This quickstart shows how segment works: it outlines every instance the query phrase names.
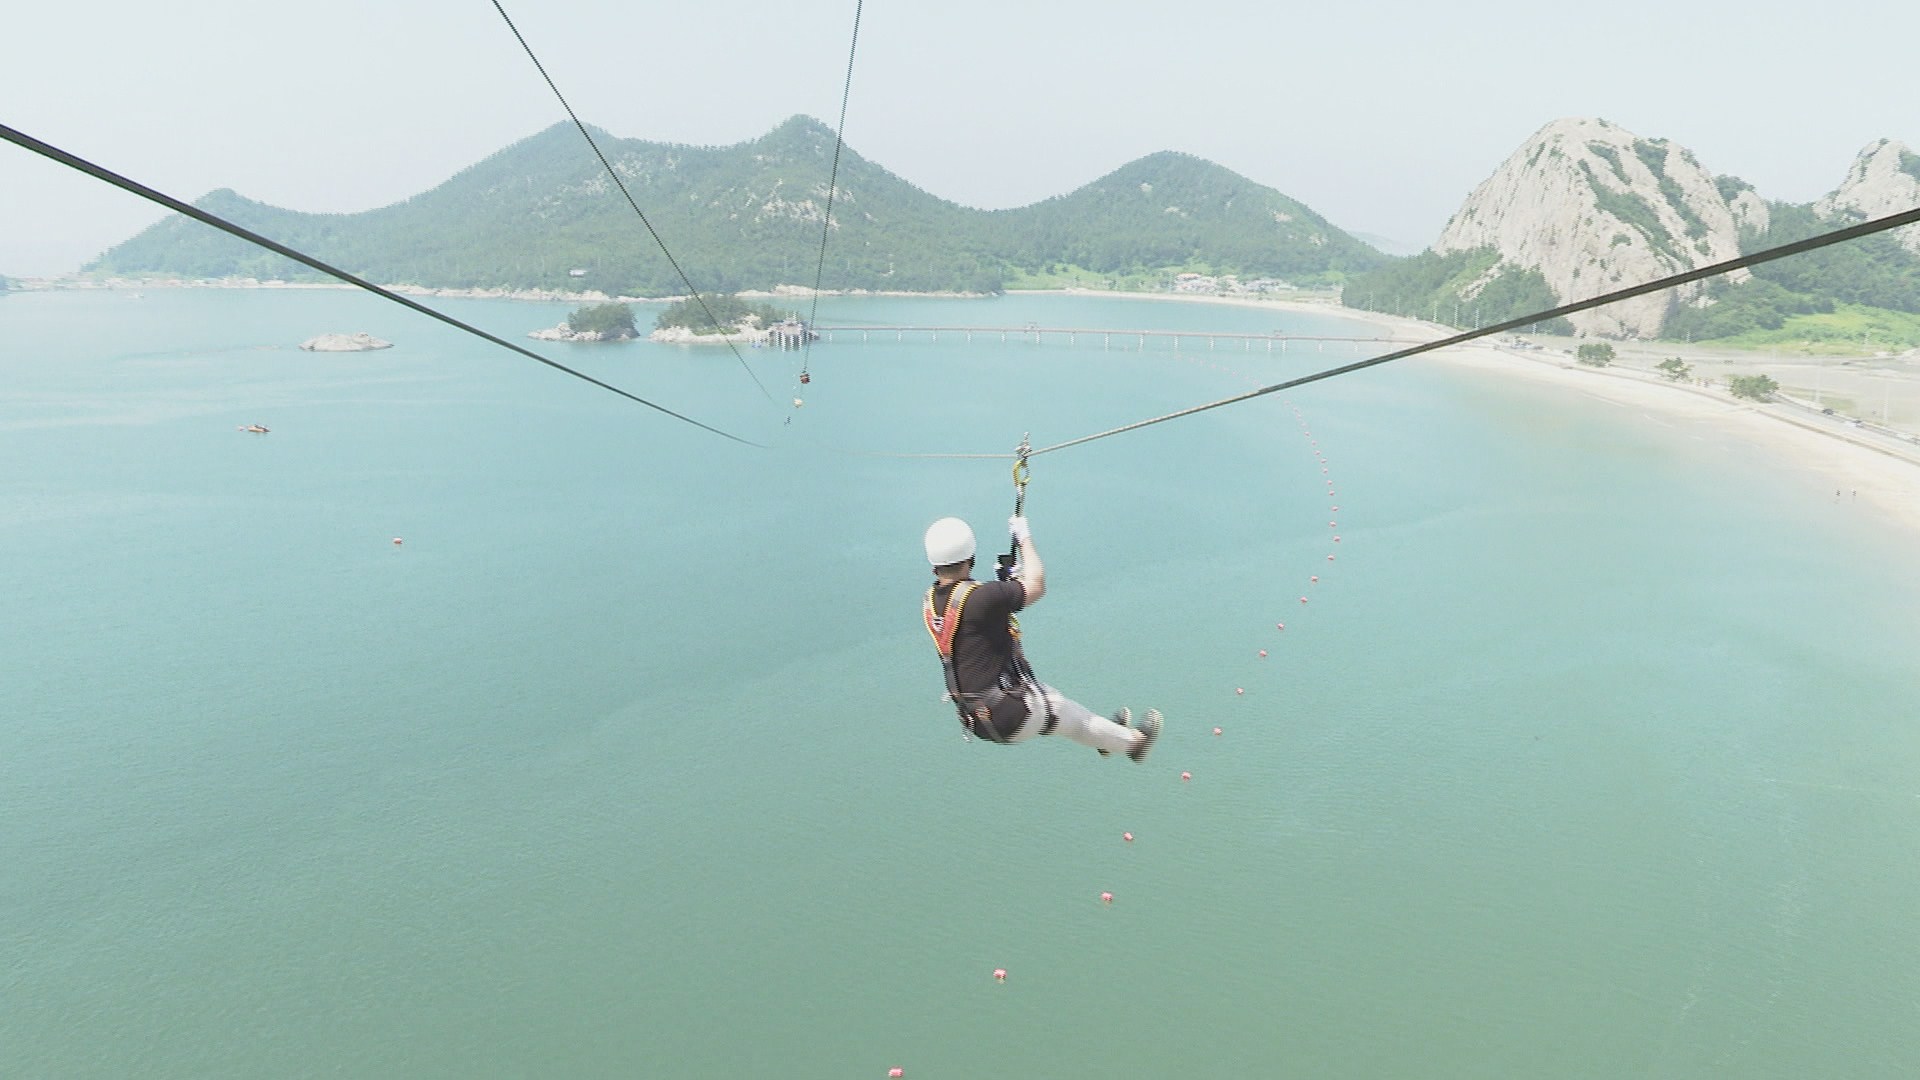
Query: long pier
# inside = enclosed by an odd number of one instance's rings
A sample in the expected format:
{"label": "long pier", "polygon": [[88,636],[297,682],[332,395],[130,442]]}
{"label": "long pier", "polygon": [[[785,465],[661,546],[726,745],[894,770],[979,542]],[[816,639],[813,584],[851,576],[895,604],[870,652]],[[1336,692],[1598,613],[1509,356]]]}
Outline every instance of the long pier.
{"label": "long pier", "polygon": [[1265,352],[1286,351],[1291,343],[1312,343],[1317,351],[1325,351],[1326,343],[1347,343],[1357,349],[1361,344],[1413,344],[1421,340],[1378,336],[1371,337],[1242,333],[1195,330],[1168,330],[1022,326],[1018,327],[873,325],[865,326],[814,326],[814,330],[824,342],[836,342],[843,336],[850,342],[857,333],[860,344],[870,343],[875,336],[892,336],[897,344],[905,341],[908,336],[926,335],[936,344],[943,333],[971,344],[977,337],[996,338],[1001,345],[1015,340],[1039,345],[1048,339],[1065,338],[1068,345],[1076,345],[1081,337],[1100,339],[1103,349],[1111,349],[1118,340],[1123,348],[1144,349],[1149,339],[1171,339],[1177,352],[1185,341],[1206,341],[1208,350],[1216,350],[1220,342],[1238,343],[1249,353],[1254,343],[1264,343]]}

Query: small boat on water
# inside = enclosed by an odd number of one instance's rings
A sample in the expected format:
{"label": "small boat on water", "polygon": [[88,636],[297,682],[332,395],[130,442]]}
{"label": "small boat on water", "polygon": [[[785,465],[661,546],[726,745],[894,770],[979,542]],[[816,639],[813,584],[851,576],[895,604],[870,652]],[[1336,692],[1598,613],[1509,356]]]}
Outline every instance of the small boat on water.
{"label": "small boat on water", "polygon": [[270,432],[270,429],[262,425],[254,424],[242,425],[236,429],[243,432],[259,434],[265,434]]}

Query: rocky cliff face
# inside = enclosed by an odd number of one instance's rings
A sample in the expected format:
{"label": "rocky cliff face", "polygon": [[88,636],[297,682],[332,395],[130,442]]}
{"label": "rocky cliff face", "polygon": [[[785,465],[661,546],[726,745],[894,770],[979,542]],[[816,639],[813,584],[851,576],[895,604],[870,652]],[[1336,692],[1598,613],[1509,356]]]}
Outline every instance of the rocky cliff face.
{"label": "rocky cliff face", "polygon": [[[1858,154],[1841,186],[1813,206],[1820,217],[1864,220],[1901,212],[1920,205],[1920,158],[1901,142],[1882,139],[1863,148]],[[1907,226],[1891,234],[1907,249],[1920,254],[1920,226]]]}
{"label": "rocky cliff face", "polygon": [[[1491,246],[1509,263],[1539,271],[1562,301],[1577,300],[1739,255],[1740,227],[1764,231],[1768,220],[1767,206],[1747,185],[1729,178],[1716,181],[1686,149],[1664,140],[1645,140],[1616,125],[1597,119],[1562,119],[1541,128],[1468,197],[1433,247],[1440,254]],[[1572,316],[1570,320],[1581,333],[1618,337],[1656,337],[1675,296],[1663,292]],[[1699,285],[1677,290],[1679,303],[1699,295]]]}

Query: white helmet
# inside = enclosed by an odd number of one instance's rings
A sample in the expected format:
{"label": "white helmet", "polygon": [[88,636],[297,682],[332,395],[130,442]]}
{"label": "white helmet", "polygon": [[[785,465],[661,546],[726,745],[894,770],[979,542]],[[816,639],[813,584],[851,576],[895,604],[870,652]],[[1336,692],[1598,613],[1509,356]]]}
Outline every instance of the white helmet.
{"label": "white helmet", "polygon": [[931,565],[937,567],[961,562],[974,556],[976,545],[974,533],[966,522],[956,517],[946,517],[936,521],[926,531],[924,539],[925,552]]}

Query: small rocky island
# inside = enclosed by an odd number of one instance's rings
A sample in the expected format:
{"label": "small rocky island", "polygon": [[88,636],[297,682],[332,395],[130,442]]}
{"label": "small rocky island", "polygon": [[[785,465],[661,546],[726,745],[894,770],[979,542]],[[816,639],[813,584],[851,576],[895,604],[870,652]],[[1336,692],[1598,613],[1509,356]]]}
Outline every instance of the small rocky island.
{"label": "small rocky island", "polygon": [[572,312],[566,321],[554,327],[531,332],[528,336],[536,340],[572,342],[599,342],[632,340],[638,336],[631,308],[625,303],[614,302],[584,307]]}
{"label": "small rocky island", "polygon": [[678,344],[707,343],[747,343],[755,346],[796,347],[818,337],[795,314],[783,312],[768,305],[750,303],[734,294],[715,294],[705,298],[689,298],[673,304],[656,319],[656,327],[648,337],[654,342]]}
{"label": "small rocky island", "polygon": [[324,334],[301,343],[299,347],[304,351],[323,352],[354,352],[380,350],[392,347],[392,343],[372,336],[364,331],[353,334]]}

